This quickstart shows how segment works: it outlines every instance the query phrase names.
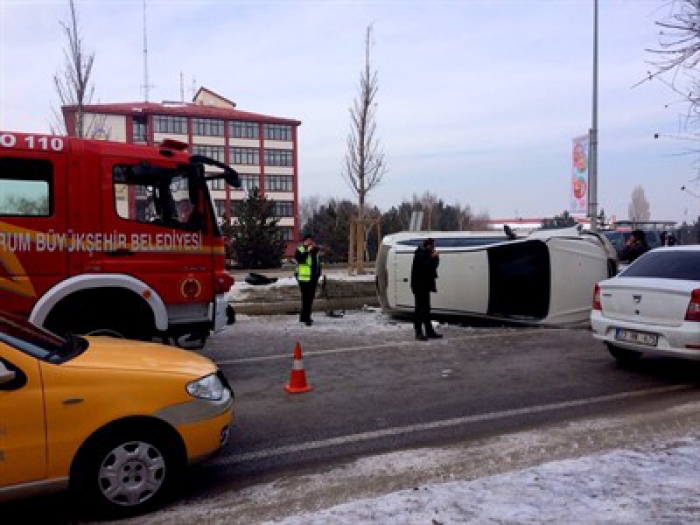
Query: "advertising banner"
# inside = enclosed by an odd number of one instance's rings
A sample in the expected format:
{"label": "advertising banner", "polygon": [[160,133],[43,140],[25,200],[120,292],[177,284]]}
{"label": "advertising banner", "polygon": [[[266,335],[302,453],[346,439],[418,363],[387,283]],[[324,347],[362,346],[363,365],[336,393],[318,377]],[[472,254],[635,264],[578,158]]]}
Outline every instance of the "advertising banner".
{"label": "advertising banner", "polygon": [[573,138],[572,174],[571,179],[570,201],[569,212],[573,215],[587,215],[588,173],[589,135]]}

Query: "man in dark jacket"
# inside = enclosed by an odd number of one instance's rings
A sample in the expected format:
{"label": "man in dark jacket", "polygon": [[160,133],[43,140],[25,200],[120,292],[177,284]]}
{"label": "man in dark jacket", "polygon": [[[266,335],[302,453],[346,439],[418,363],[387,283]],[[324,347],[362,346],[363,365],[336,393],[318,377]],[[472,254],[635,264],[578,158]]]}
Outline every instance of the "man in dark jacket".
{"label": "man in dark jacket", "polygon": [[631,263],[650,249],[649,245],[647,244],[645,232],[642,230],[633,230],[626,244],[620,253],[619,259],[623,262]]}
{"label": "man in dark jacket", "polygon": [[313,323],[311,316],[313,302],[316,292],[317,284],[321,274],[321,265],[319,259],[319,249],[315,244],[311,235],[305,235],[301,244],[297,249],[295,253],[295,258],[297,265],[296,277],[300,288],[302,299],[302,306],[299,320],[309,326]]}
{"label": "man in dark jacket", "polygon": [[[430,319],[431,308],[430,299],[430,294],[436,291],[437,268],[439,264],[439,255],[435,248],[434,239],[428,238],[421,243],[415,252],[411,270],[411,289],[415,298],[415,305],[414,324],[416,339],[424,341],[430,338],[440,338],[443,336],[434,331]],[[425,329],[425,335],[423,331],[423,325]]]}

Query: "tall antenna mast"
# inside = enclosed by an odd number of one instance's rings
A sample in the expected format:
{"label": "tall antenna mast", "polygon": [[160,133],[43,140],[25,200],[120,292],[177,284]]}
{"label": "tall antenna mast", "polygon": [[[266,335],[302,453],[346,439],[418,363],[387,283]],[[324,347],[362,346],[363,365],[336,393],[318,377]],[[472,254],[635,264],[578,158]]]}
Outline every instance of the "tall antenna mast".
{"label": "tall antenna mast", "polygon": [[180,75],[180,90],[181,102],[184,103],[185,90],[184,83],[184,74],[181,70]]}
{"label": "tall antenna mast", "polygon": [[143,87],[145,102],[149,102],[149,91],[150,87],[149,82],[148,59],[147,31],[146,1],[147,0],[143,0],[143,48],[144,70],[144,83]]}

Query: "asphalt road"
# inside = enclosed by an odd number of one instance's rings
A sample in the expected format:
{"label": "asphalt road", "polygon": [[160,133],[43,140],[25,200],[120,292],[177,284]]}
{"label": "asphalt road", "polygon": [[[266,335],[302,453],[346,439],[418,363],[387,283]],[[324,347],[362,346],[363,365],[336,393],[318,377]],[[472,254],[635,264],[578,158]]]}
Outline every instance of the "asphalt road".
{"label": "asphalt road", "polygon": [[[462,447],[477,446],[509,433],[548,428],[603,417],[630,419],[640,414],[664,416],[674,406],[700,401],[700,364],[647,358],[632,368],[619,367],[587,330],[443,326],[444,339],[427,342],[414,341],[409,323],[388,321],[375,312],[354,312],[342,319],[319,318],[311,329],[298,324],[293,317],[239,319],[233,327],[211,339],[203,353],[217,361],[236,391],[236,419],[230,442],[218,456],[205,465],[192,471],[176,506],[253,490],[257,485],[330,468],[356,458],[384,452],[429,446]],[[66,504],[63,497],[41,498],[41,508],[33,501],[14,504],[7,508],[30,522],[51,515],[50,524],[78,520],[79,511]],[[298,341],[302,347],[306,377],[315,390],[302,394],[288,394],[282,387],[289,381],[294,346]],[[646,437],[644,433],[623,422],[615,435],[629,444]],[[585,441],[590,449],[617,445],[607,432],[601,432],[597,440],[590,437]],[[172,515],[156,513],[135,522],[172,522]],[[259,515],[266,520],[285,511],[273,502]],[[366,482],[358,481],[357,495],[372,493]],[[672,426],[665,422],[643,428],[654,432]],[[561,447],[551,449],[550,454],[568,455]],[[548,451],[539,451],[539,460],[546,460]],[[402,486],[395,478],[386,487]],[[304,503],[292,498],[290,504],[298,507]],[[492,471],[500,468],[495,460]]]}

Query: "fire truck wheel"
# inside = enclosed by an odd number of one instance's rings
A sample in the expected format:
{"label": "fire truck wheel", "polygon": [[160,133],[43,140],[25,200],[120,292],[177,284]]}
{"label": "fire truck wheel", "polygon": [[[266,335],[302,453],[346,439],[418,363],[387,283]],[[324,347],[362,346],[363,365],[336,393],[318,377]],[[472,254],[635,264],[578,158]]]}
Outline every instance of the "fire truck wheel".
{"label": "fire truck wheel", "polygon": [[106,336],[116,338],[126,338],[125,335],[118,331],[110,328],[97,328],[91,330],[82,335],[91,336]]}
{"label": "fire truck wheel", "polygon": [[95,336],[105,336],[117,338],[142,340],[150,338],[150,334],[145,324],[132,319],[129,323],[122,323],[111,320],[102,320],[95,319],[84,324],[81,331],[82,335]]}
{"label": "fire truck wheel", "polygon": [[131,292],[120,290],[109,290],[108,294],[102,289],[82,291],[62,300],[52,311],[47,318],[44,327],[59,334],[71,333],[80,335],[107,336],[121,338],[144,340],[149,340],[155,331],[153,315],[149,307]]}
{"label": "fire truck wheel", "polygon": [[152,334],[146,323],[134,319],[127,322],[121,319],[101,319],[93,316],[93,317],[72,321],[59,318],[52,319],[46,323],[46,328],[56,333],[61,334],[71,333],[75,334],[91,336],[106,336],[116,338],[142,340],[150,340]]}

